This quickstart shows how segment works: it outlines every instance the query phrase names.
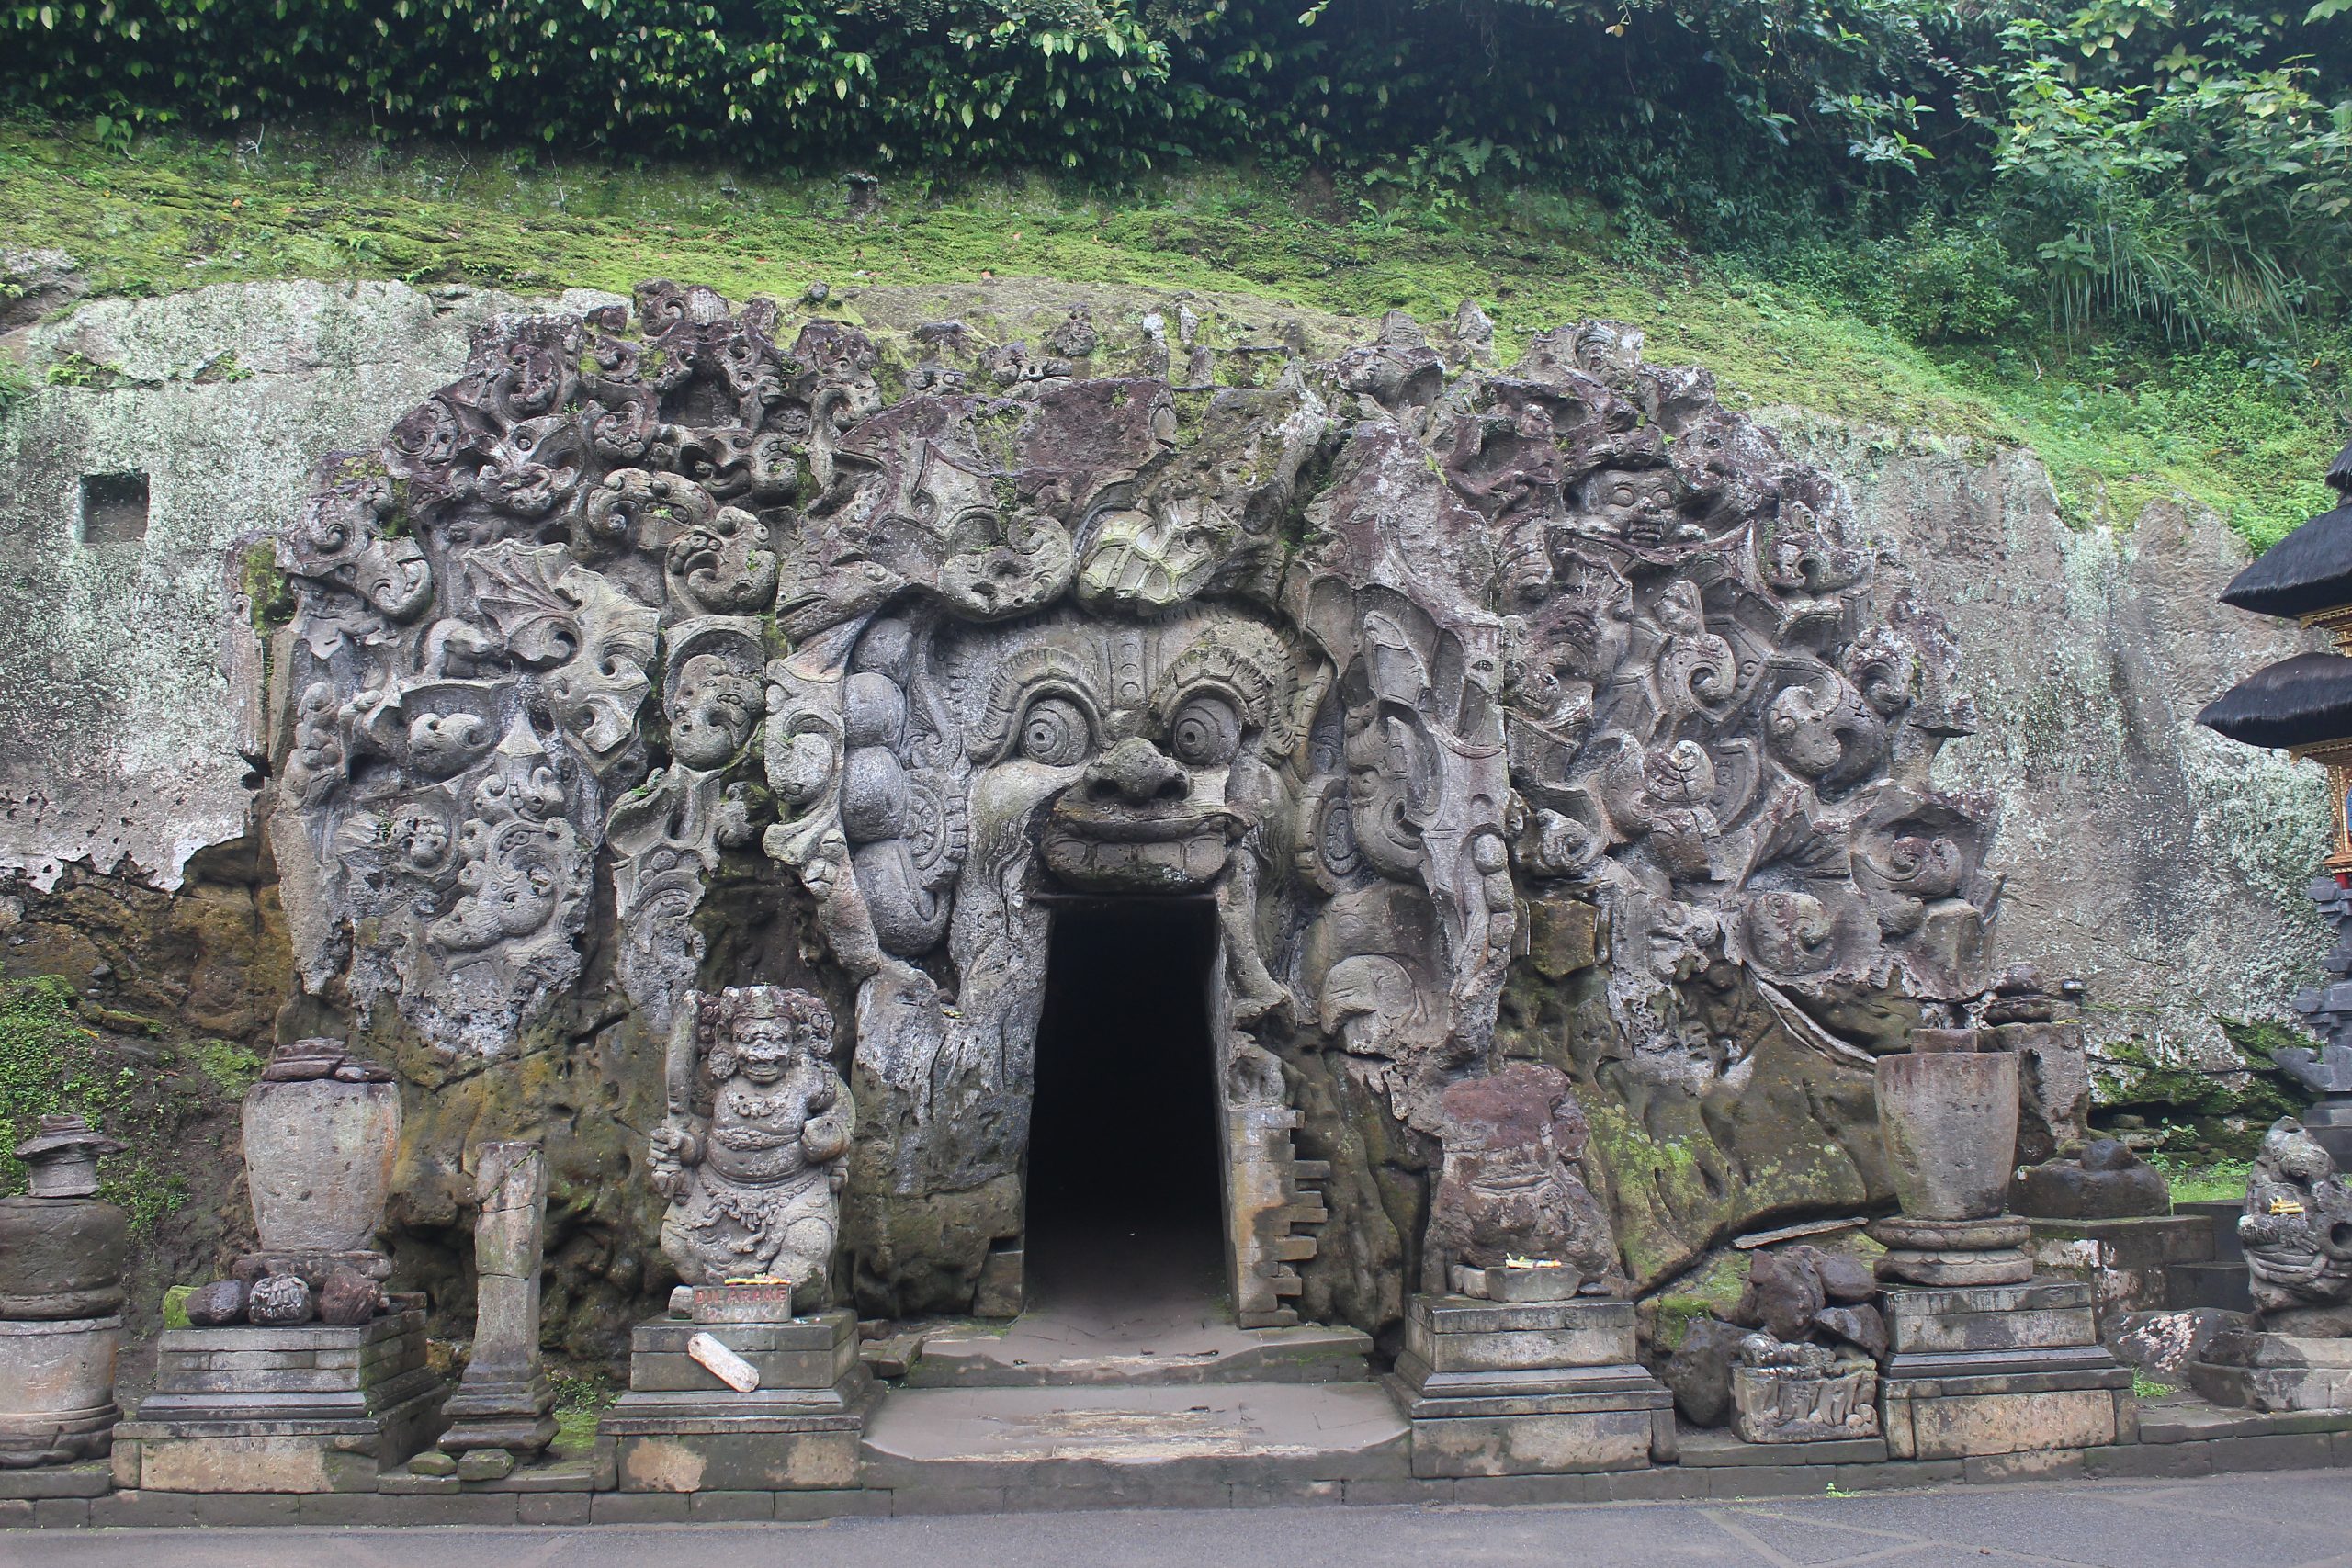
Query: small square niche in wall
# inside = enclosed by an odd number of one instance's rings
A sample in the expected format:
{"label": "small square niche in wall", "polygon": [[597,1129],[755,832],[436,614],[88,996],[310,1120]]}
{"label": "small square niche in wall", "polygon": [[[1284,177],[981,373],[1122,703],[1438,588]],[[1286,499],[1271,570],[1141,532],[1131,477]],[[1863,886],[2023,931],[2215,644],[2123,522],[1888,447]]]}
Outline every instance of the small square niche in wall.
{"label": "small square niche in wall", "polygon": [[146,536],[149,521],[149,479],[144,472],[85,474],[81,480],[81,540],[86,544],[139,542]]}

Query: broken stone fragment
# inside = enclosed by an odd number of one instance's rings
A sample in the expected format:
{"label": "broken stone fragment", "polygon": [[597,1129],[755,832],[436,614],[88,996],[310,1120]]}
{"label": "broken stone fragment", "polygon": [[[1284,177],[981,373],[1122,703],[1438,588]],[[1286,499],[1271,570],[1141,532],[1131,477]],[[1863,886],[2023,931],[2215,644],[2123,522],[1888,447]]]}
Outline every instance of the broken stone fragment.
{"label": "broken stone fragment", "polygon": [[1668,1360],[1661,1377],[1673,1393],[1677,1408],[1686,1421],[1699,1427],[1722,1427],[1731,1419],[1731,1371],[1747,1331],[1711,1317],[1690,1322],[1681,1342]]}
{"label": "broken stone fragment", "polygon": [[351,1269],[338,1267],[329,1275],[317,1298],[318,1314],[322,1322],[340,1325],[356,1325],[368,1322],[383,1308],[383,1296],[379,1285]]}
{"label": "broken stone fragment", "polygon": [[407,1468],[413,1475],[442,1477],[456,1475],[458,1472],[458,1461],[452,1456],[437,1450],[427,1450],[418,1453],[409,1461]]}
{"label": "broken stone fragment", "polygon": [[233,1278],[213,1281],[191,1292],[184,1303],[188,1321],[194,1327],[211,1327],[233,1325],[245,1320],[248,1291],[246,1286]]}
{"label": "broken stone fragment", "polygon": [[1814,1326],[1864,1351],[1874,1360],[1883,1358],[1889,1346],[1888,1333],[1882,1314],[1873,1304],[1827,1306],[1814,1315]]}
{"label": "broken stone fragment", "polygon": [[503,1448],[481,1448],[468,1450],[456,1459],[454,1472],[461,1482],[477,1482],[501,1480],[511,1474],[515,1468],[515,1458],[512,1452]]}
{"label": "broken stone fragment", "polygon": [[316,1314],[316,1303],[311,1288],[297,1276],[277,1274],[266,1276],[253,1285],[246,1304],[246,1320],[258,1326],[297,1326],[311,1322]]}

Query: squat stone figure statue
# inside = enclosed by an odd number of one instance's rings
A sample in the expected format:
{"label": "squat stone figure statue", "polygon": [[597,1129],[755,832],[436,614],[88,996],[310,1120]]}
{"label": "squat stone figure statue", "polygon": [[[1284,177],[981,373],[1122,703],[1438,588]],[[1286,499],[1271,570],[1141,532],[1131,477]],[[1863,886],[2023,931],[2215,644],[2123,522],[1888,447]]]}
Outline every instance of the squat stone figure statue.
{"label": "squat stone figure statue", "polygon": [[2267,1327],[2326,1337],[2352,1331],[2352,1316],[2344,1307],[2352,1295],[2352,1197],[2328,1153],[2296,1119],[2281,1117],[2267,1133],[2252,1171],[2238,1232],[2248,1260],[2254,1305]]}
{"label": "squat stone figure statue", "polygon": [[831,1064],[835,1021],[822,1001],[804,991],[755,985],[690,996],[673,1032],[667,1066],[668,1122],[650,1137],[653,1182],[672,1201],[662,1232],[662,1247],[686,1284],[717,1285],[734,1280],[781,1278],[793,1284],[796,1311],[823,1301],[838,1228],[838,1200],[855,1115],[846,1087]]}

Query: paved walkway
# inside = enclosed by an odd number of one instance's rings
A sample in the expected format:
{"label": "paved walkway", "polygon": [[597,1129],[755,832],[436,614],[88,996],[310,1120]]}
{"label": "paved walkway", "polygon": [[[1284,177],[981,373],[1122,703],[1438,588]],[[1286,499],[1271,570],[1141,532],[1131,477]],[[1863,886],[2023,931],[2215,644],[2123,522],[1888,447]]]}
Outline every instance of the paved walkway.
{"label": "paved walkway", "polygon": [[2188,1482],[2027,1484],[1736,1504],[1620,1504],[1534,1508],[1313,1508],[1213,1512],[1144,1512],[834,1520],[824,1524],[516,1529],[0,1532],[0,1565],[14,1568],[109,1568],[164,1563],[175,1568],[635,1568],[712,1563],[740,1568],[1385,1568],[1391,1563],[1469,1568],[1557,1563],[1597,1568],[1833,1568],[1880,1563],[1916,1568],[1997,1563],[2109,1568],[2352,1568],[2352,1485],[2341,1471],[2226,1475]]}

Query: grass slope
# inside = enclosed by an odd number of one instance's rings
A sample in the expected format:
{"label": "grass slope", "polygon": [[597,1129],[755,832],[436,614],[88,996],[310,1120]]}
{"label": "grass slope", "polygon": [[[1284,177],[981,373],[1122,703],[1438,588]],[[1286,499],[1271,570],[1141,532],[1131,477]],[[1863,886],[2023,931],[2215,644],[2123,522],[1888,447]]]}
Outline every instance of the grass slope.
{"label": "grass slope", "polygon": [[[1433,321],[1475,298],[1496,318],[1506,355],[1532,331],[1586,316],[1617,317],[1645,328],[1653,360],[1709,365],[1736,404],[1798,404],[1848,420],[2033,447],[2051,467],[2070,520],[2129,525],[2149,502],[2171,498],[2212,508],[2259,547],[2329,502],[2318,476],[2343,436],[2343,420],[2319,393],[2284,390],[2233,351],[2035,342],[1932,349],[1909,342],[1863,302],[1781,278],[1740,258],[1702,258],[1626,234],[1592,204],[1542,192],[1425,193],[1385,210],[1239,170],[1213,170],[1113,195],[1039,180],[941,185],[895,180],[877,215],[849,219],[837,182],[673,165],[620,170],[441,149],[405,150],[268,130],[251,143],[172,134],[110,148],[67,127],[0,124],[0,230],[15,246],[60,246],[77,256],[96,293],[153,294],[218,282],[298,276],[463,281],[524,290],[579,286],[620,289],[660,275],[710,284],[730,296],[796,294],[809,282],[925,284],[1034,274],[1085,282],[1252,293],[1369,316],[1395,307]],[[2345,330],[2309,348],[2312,385],[2327,386],[2352,347]]]}

